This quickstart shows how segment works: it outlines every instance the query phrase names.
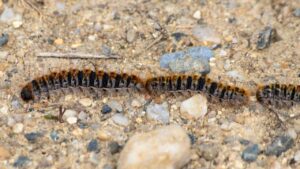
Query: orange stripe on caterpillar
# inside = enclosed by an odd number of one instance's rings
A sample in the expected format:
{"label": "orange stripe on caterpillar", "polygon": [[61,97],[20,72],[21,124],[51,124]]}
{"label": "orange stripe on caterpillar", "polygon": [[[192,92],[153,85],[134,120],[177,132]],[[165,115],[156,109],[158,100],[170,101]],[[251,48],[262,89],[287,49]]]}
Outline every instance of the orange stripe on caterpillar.
{"label": "orange stripe on caterpillar", "polygon": [[263,85],[258,87],[256,94],[256,97],[259,102],[263,104],[281,106],[288,106],[292,105],[296,103],[300,103],[300,85],[284,84],[279,84],[275,83],[273,84]]}
{"label": "orange stripe on caterpillar", "polygon": [[211,79],[205,76],[191,75],[192,76],[182,75],[174,75],[172,76],[163,76],[151,78],[146,81],[146,88],[150,93],[163,92],[172,91],[176,92],[183,91],[194,91],[201,92],[219,99],[219,101],[236,101],[236,103],[244,103],[248,102],[249,98],[249,93],[244,89],[237,87],[235,87],[212,81]]}
{"label": "orange stripe on caterpillar", "polygon": [[26,102],[37,99],[42,95],[40,94],[46,94],[49,99],[50,95],[50,91],[66,88],[73,87],[85,87],[105,89],[121,89],[132,88],[139,89],[144,86],[142,80],[138,77],[134,75],[130,75],[125,73],[121,73],[98,71],[93,71],[88,69],[84,70],[72,69],[68,71],[54,72],[37,78],[25,85],[21,91],[21,98]]}

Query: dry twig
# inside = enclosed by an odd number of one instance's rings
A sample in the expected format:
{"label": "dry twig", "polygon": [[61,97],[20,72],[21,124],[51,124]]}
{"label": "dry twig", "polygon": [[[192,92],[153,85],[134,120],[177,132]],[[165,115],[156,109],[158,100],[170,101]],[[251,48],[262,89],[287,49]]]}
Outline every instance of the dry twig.
{"label": "dry twig", "polygon": [[36,53],[37,57],[46,58],[59,58],[76,59],[118,59],[121,57],[117,55],[109,55],[111,56],[101,55],[90,54],[80,53],[63,53],[47,52],[42,52],[40,53]]}

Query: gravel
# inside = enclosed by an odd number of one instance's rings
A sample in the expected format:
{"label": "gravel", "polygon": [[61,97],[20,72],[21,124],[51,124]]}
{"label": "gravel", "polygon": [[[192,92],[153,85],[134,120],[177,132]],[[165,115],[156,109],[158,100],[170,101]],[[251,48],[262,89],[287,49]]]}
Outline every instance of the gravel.
{"label": "gravel", "polygon": [[99,152],[100,151],[100,147],[98,141],[99,140],[93,139],[88,143],[87,147],[87,151],[90,152]]}
{"label": "gravel", "polygon": [[265,154],[269,156],[272,155],[280,156],[281,154],[291,148],[294,144],[294,140],[290,136],[283,135],[275,137],[271,144],[268,145],[265,151]]}
{"label": "gravel", "polygon": [[241,156],[244,161],[248,162],[252,162],[256,160],[258,155],[260,151],[258,144],[255,144],[247,146],[245,150],[243,151]]}
{"label": "gravel", "polygon": [[7,45],[7,43],[9,39],[9,35],[5,33],[3,33],[0,37],[0,47],[4,46],[6,43]]}

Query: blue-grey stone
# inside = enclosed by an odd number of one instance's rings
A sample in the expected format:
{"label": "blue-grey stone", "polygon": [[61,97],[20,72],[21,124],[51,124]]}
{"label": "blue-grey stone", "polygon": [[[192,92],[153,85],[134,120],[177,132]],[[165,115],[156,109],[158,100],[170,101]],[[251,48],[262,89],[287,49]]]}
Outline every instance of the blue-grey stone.
{"label": "blue-grey stone", "polygon": [[22,155],[20,156],[19,156],[13,164],[14,167],[19,167],[17,168],[23,167],[31,160],[27,157]]}
{"label": "blue-grey stone", "polygon": [[292,137],[285,135],[281,135],[283,136],[277,136],[272,142],[272,143],[268,145],[265,151],[265,154],[269,156],[272,155],[280,156],[281,154],[289,149],[293,146],[294,142],[293,138],[290,138]]}
{"label": "blue-grey stone", "polygon": [[242,139],[243,138],[239,139],[240,144],[244,145],[248,145],[252,142],[248,141],[250,140]]}
{"label": "blue-grey stone", "polygon": [[300,8],[296,8],[293,12],[293,15],[297,17],[300,17]]}
{"label": "blue-grey stone", "polygon": [[96,153],[100,151],[100,148],[97,140],[96,139],[93,139],[88,143],[87,147],[87,151],[90,152],[96,152]]}
{"label": "blue-grey stone", "polygon": [[41,133],[35,132],[30,132],[32,133],[27,133],[24,135],[27,140],[31,143],[33,143],[37,141],[38,137],[41,137],[43,135]]}
{"label": "blue-grey stone", "polygon": [[270,46],[271,42],[275,41],[276,37],[276,30],[269,26],[266,27],[260,32],[258,36],[258,40],[256,46],[257,49],[261,50],[266,48]]}
{"label": "blue-grey stone", "polygon": [[9,36],[8,34],[3,33],[0,37],[0,47],[3,46],[8,42]]}
{"label": "blue-grey stone", "polygon": [[109,145],[109,149],[111,154],[115,154],[119,152],[120,152],[120,151],[122,147],[122,146],[119,145],[118,142],[112,141],[114,142],[110,142]]}
{"label": "blue-grey stone", "polygon": [[253,144],[251,145],[250,145],[243,151],[241,156],[243,160],[248,162],[252,162],[256,160],[258,155],[260,151],[258,144]]}
{"label": "blue-grey stone", "polygon": [[58,141],[59,137],[58,132],[56,131],[51,131],[50,136],[50,138],[54,141]]}
{"label": "blue-grey stone", "polygon": [[112,110],[112,109],[109,105],[105,104],[105,106],[104,104],[101,110],[102,115],[103,114],[107,114],[111,112]]}
{"label": "blue-grey stone", "polygon": [[195,142],[197,141],[197,138],[195,137],[196,136],[190,133],[188,133],[188,135],[190,139],[192,145],[196,143]]}
{"label": "blue-grey stone", "polygon": [[206,47],[191,47],[186,50],[182,51],[176,51],[178,52],[164,54],[160,59],[160,66],[163,68],[167,68],[174,72],[185,72],[189,71],[194,70],[200,73],[209,73],[210,69],[209,63],[209,59],[214,56],[213,51],[210,49]]}

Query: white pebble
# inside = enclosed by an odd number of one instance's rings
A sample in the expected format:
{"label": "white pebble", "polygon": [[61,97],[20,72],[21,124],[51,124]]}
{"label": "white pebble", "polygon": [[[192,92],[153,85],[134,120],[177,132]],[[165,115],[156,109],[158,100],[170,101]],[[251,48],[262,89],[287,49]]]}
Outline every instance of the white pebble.
{"label": "white pebble", "polygon": [[14,28],[18,28],[24,23],[21,21],[15,21],[12,23]]}
{"label": "white pebble", "polygon": [[86,107],[88,107],[92,105],[93,101],[92,99],[88,98],[82,98],[84,99],[80,99],[79,102],[80,104]]}
{"label": "white pebble", "polygon": [[193,15],[193,18],[197,19],[201,19],[201,13],[198,9]]}
{"label": "white pebble", "polygon": [[121,112],[123,111],[122,105],[118,102],[116,101],[109,101],[107,104],[114,110]]}
{"label": "white pebble", "polygon": [[298,162],[300,161],[300,150],[299,150],[295,153],[294,158],[294,159],[297,163]]}
{"label": "white pebble", "polygon": [[126,144],[120,155],[118,162],[118,169],[144,168],[147,166],[147,168],[152,169],[164,168],[167,169],[178,169],[185,165],[190,159],[191,152],[190,147],[190,141],[188,136],[184,130],[180,126],[174,125],[169,126],[164,126],[152,131],[145,133],[137,134],[130,138]]}
{"label": "white pebble", "polygon": [[137,108],[142,106],[142,104],[140,103],[141,102],[136,99],[135,99],[133,100],[132,101],[131,106],[133,107],[137,107]]}
{"label": "white pebble", "polygon": [[297,138],[297,134],[295,130],[296,129],[290,128],[287,130],[287,136],[288,134],[291,138],[296,139]]}
{"label": "white pebble", "polygon": [[67,121],[69,124],[73,124],[77,123],[77,119],[78,121],[77,117],[69,117],[68,116]]}
{"label": "white pebble", "polygon": [[180,109],[180,112],[185,116],[188,118],[195,118],[204,117],[207,113],[207,98],[199,94],[198,94],[182,102]]}
{"label": "white pebble", "polygon": [[119,125],[124,126],[128,126],[129,125],[129,121],[128,118],[123,115],[123,114],[118,113],[112,116],[112,118],[113,122]]}
{"label": "white pebble", "polygon": [[163,123],[168,123],[169,121],[169,115],[168,106],[166,102],[160,105],[158,104],[150,105],[146,108],[147,118],[159,121]]}
{"label": "white pebble", "polygon": [[0,112],[2,114],[7,114],[8,112],[8,106],[4,105],[5,106],[1,107]]}
{"label": "white pebble", "polygon": [[12,127],[16,122],[14,118],[10,117],[8,117],[7,121],[7,125]]}
{"label": "white pebble", "polygon": [[82,111],[78,114],[78,118],[81,120],[85,121],[88,117],[87,113],[86,113],[83,111]]}
{"label": "white pebble", "polygon": [[64,120],[70,117],[75,117],[77,114],[78,113],[74,110],[68,109],[64,112],[63,117]]}
{"label": "white pebble", "polygon": [[23,131],[24,127],[25,126],[21,123],[16,123],[13,127],[13,132],[16,133],[21,133]]}
{"label": "white pebble", "polygon": [[238,71],[234,70],[230,71],[229,70],[226,74],[230,77],[234,79],[240,80],[244,80],[245,78],[244,79],[243,75],[241,75]]}

